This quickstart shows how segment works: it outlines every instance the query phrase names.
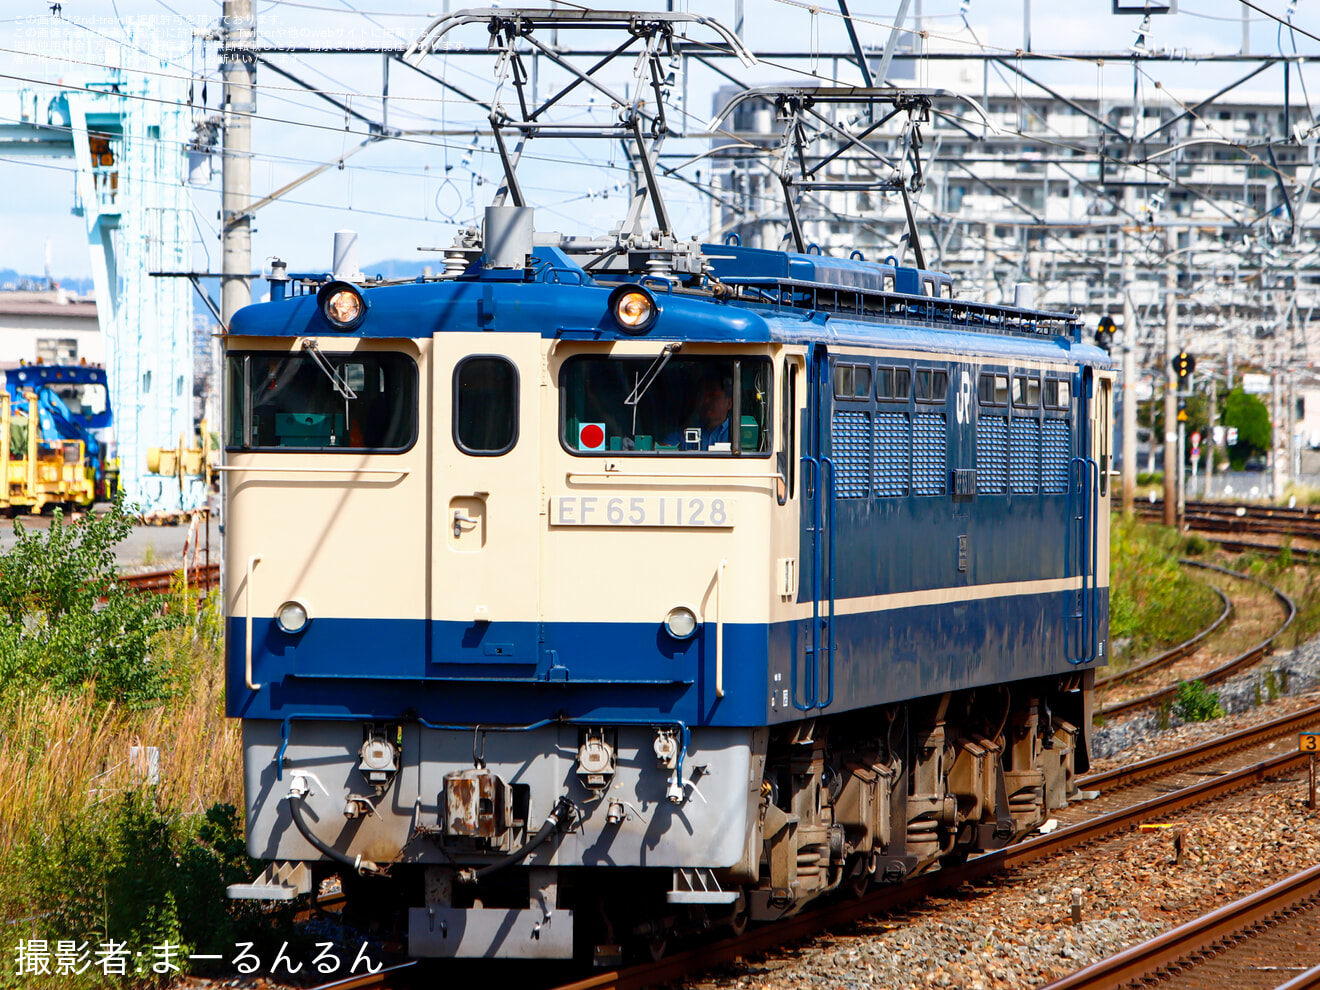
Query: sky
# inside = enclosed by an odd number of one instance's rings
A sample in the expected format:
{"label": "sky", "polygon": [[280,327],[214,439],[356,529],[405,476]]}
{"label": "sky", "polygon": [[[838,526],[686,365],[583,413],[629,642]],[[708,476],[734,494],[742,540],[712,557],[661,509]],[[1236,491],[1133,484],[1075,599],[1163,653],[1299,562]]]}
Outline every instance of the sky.
{"label": "sky", "polygon": [[[256,214],[252,253],[254,269],[278,255],[296,272],[329,269],[334,230],[356,229],[364,270],[385,259],[441,259],[417,248],[447,246],[460,226],[474,221],[492,194],[500,171],[481,108],[397,63],[390,71],[389,124],[413,133],[372,144]],[[35,89],[42,106],[59,85],[87,85],[106,78],[105,65],[131,59],[149,69],[154,94],[182,100],[191,87],[196,117],[217,115],[222,91],[215,33],[222,9],[218,0],[62,0],[57,14],[48,0],[7,0],[0,15],[0,125],[18,120],[21,89]],[[40,274],[48,241],[55,275],[85,278],[91,271],[84,224],[74,215],[72,161],[6,157],[0,147],[0,267]],[[334,161],[364,141],[365,125],[285,77],[259,66],[257,109],[253,124],[252,194],[262,197],[322,163]],[[620,220],[626,202],[627,167],[617,143],[545,140],[532,143],[519,174],[539,229],[598,236]],[[444,0],[255,0],[259,42],[270,45],[366,46],[410,43],[449,6]],[[829,0],[745,0],[744,40],[754,52],[797,51],[808,57],[790,63],[769,59],[748,70],[731,60],[721,66],[747,84],[815,84],[837,72],[843,83],[860,83],[857,67],[820,56],[849,50],[843,20]],[[1026,44],[1022,1],[924,0],[911,7],[922,11],[923,45],[939,49],[974,41],[1009,58]],[[1037,3],[1030,13],[1030,48],[1038,52],[1126,50],[1142,18],[1112,15],[1109,0]],[[1174,15],[1153,17],[1149,44],[1197,54],[1238,52],[1242,42],[1241,5],[1229,0],[1190,0]],[[371,119],[380,119],[382,67],[379,55],[285,55],[278,65]],[[481,98],[492,94],[494,59],[484,51],[485,30],[474,25],[451,35],[452,49],[427,56],[421,68]],[[1154,98],[1187,99],[1245,73],[1249,66],[1180,62],[1147,64],[1136,79]],[[190,185],[193,270],[219,271],[219,156],[211,183]],[[1131,68],[1062,59],[1030,63],[1029,72],[1052,84],[1089,88],[1133,85]],[[688,98],[677,119],[699,134],[710,117],[715,90],[728,81],[699,65],[674,89]],[[665,195],[679,235],[706,235],[710,200],[691,186],[670,182]],[[1249,27],[1252,53],[1320,53],[1320,45],[1252,12]],[[847,3],[863,45],[882,48],[899,1],[851,0]],[[734,25],[735,0],[675,0],[675,7]],[[608,119],[608,101],[581,90],[567,102],[574,120]],[[1320,0],[1296,0],[1291,15],[1295,26],[1320,36]],[[709,146],[704,139],[669,138],[665,152],[697,155]],[[665,0],[639,0],[630,4],[593,4],[598,9],[664,10]],[[1290,15],[1287,0],[1259,0],[1259,5],[1280,18]],[[695,162],[683,172],[698,185],[709,176],[707,163]],[[564,79],[547,65],[539,82],[542,92]],[[1268,73],[1252,86],[1281,89],[1281,76]],[[622,88],[632,65],[628,60],[609,78]],[[692,38],[715,38],[708,30],[692,27]],[[980,94],[980,68],[968,90]]]}

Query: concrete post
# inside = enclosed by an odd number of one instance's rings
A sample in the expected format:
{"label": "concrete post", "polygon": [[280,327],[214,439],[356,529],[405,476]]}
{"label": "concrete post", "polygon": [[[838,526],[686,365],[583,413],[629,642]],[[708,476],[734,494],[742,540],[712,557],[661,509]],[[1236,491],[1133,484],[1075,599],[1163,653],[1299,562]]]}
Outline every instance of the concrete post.
{"label": "concrete post", "polygon": [[1272,497],[1277,502],[1282,498],[1286,475],[1286,461],[1288,453],[1285,437],[1287,426],[1283,406],[1282,379],[1282,368],[1278,362],[1271,376],[1271,425],[1272,429],[1271,448],[1271,459]]}
{"label": "concrete post", "polygon": [[[231,56],[222,65],[223,91],[222,199],[222,251],[221,316],[226,328],[234,313],[251,301],[251,229],[248,209],[251,202],[251,116],[255,111],[255,62]],[[256,35],[252,0],[223,0],[222,46],[229,50],[255,45]]]}
{"label": "concrete post", "polygon": [[[1177,396],[1178,380],[1172,363],[1178,352],[1177,319],[1177,274],[1175,264],[1170,260],[1166,262],[1165,275],[1166,283],[1165,304],[1166,320],[1164,373],[1165,377],[1163,453],[1164,485],[1163,524],[1171,527],[1177,524],[1177,482],[1179,467],[1177,455],[1177,421],[1178,405]],[[1169,245],[1176,243],[1175,228],[1168,228]]]}
{"label": "concrete post", "polygon": [[1125,229],[1122,234],[1123,252],[1123,272],[1122,276],[1123,296],[1123,352],[1122,356],[1123,390],[1122,447],[1124,454],[1122,469],[1122,508],[1125,515],[1130,515],[1134,510],[1137,464],[1136,332],[1136,314],[1131,302],[1130,290],[1134,283],[1135,275],[1134,260],[1130,250],[1129,236]]}

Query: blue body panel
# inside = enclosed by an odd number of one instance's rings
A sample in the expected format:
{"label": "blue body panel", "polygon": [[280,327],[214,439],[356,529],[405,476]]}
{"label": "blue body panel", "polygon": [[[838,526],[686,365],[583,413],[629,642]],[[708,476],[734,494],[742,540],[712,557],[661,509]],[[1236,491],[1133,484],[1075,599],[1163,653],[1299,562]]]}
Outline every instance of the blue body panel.
{"label": "blue body panel", "polygon": [[[725,698],[716,698],[714,683],[714,630],[707,627],[685,644],[676,644],[654,625],[614,623],[576,624],[485,624],[484,634],[473,623],[315,618],[302,635],[283,634],[271,619],[254,620],[253,677],[263,688],[250,693],[243,684],[244,620],[231,617],[228,626],[228,714],[234,717],[273,719],[358,715],[386,718],[419,717],[436,724],[526,724],[554,716],[664,722],[676,720],[695,726],[756,726],[798,718],[792,694],[802,697],[801,641],[810,620],[761,625],[725,624]],[[840,712],[950,690],[1070,671],[1067,616],[1075,605],[1075,592],[977,599],[839,616],[836,621],[835,702],[825,712]],[[506,662],[485,652],[488,643],[526,641],[532,633],[541,638],[527,662]],[[1107,589],[1102,589],[1102,622],[1107,621]]]}
{"label": "blue body panel", "polygon": [[[856,497],[832,499],[832,568],[813,542],[811,501],[802,496],[799,603],[827,599],[830,580],[836,601],[950,588],[956,600],[835,615],[834,645],[808,660],[821,617],[766,624],[725,624],[724,698],[715,697],[715,629],[703,628],[687,643],[676,643],[654,623],[481,623],[320,617],[298,636],[285,635],[269,618],[254,619],[253,679],[263,687],[250,693],[243,682],[245,622],[232,616],[227,627],[229,715],[263,719],[331,717],[418,718],[440,725],[527,724],[548,718],[681,722],[691,726],[754,726],[800,719],[809,697],[834,699],[818,711],[834,713],[983,685],[1068,673],[1085,654],[1077,590],[1015,593],[1001,586],[1026,581],[1054,581],[1079,575],[1087,537],[1077,519],[1079,495],[1067,491],[953,495],[951,489],[937,496]],[[830,359],[846,348],[861,352],[849,360],[876,363],[876,352],[907,352],[881,364],[946,368],[951,376],[1012,368],[1046,364],[1080,391],[1084,368],[1110,368],[1109,356],[1064,334],[997,332],[923,323],[920,303],[903,324],[651,289],[661,313],[643,340],[805,345],[814,349],[807,375],[824,370],[799,430],[802,454],[841,459],[829,427],[835,410],[935,412],[947,417],[947,456],[942,471],[976,470],[978,406],[974,394],[966,416],[955,422],[952,399],[938,406],[837,401],[828,388]],[[614,283],[597,283],[555,249],[536,249],[540,267],[525,280],[501,272],[480,278],[363,288],[368,313],[350,336],[398,339],[480,330],[584,341],[638,340],[616,326],[606,307]],[[713,265],[727,277],[780,278],[870,289],[888,266],[779,252],[709,248]],[[322,316],[311,293],[244,309],[231,322],[232,336],[341,336]],[[1070,473],[1087,441],[1075,410],[1040,416],[1070,419],[1066,457]],[[1093,624],[1100,647],[1107,638],[1108,588],[1095,588]],[[978,596],[979,585],[1001,588]],[[807,688],[813,663],[817,685]]]}

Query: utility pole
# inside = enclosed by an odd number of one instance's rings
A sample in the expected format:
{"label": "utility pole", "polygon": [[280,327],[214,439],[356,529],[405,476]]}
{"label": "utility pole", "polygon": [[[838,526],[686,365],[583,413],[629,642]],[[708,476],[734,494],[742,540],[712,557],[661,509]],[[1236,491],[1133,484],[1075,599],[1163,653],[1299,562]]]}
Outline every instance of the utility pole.
{"label": "utility pole", "polygon": [[1134,285],[1135,273],[1134,259],[1131,253],[1128,233],[1125,229],[1122,233],[1123,257],[1122,288],[1123,324],[1123,390],[1122,437],[1123,462],[1122,469],[1122,507],[1124,515],[1130,516],[1134,510],[1137,465],[1136,316],[1131,300],[1130,288]]}
{"label": "utility pole", "polygon": [[1286,421],[1282,388],[1282,370],[1281,363],[1278,359],[1278,348],[1276,342],[1275,353],[1275,365],[1271,377],[1271,406],[1272,432],[1271,445],[1272,449],[1271,460],[1272,495],[1274,502],[1282,498],[1285,476],[1285,463],[1288,453],[1284,438],[1286,431]]}
{"label": "utility pole", "polygon": [[[222,233],[221,318],[227,328],[234,313],[251,301],[251,219],[249,214],[251,181],[251,116],[255,111],[255,59],[231,56],[223,62]],[[221,33],[221,48],[231,51],[255,45],[256,37],[252,0],[224,0]]]}
{"label": "utility pole", "polygon": [[[1178,500],[1177,481],[1179,469],[1177,420],[1178,412],[1178,379],[1172,363],[1178,352],[1177,323],[1177,273],[1174,261],[1170,257],[1165,264],[1166,291],[1165,300],[1166,323],[1164,372],[1165,376],[1163,466],[1164,483],[1163,524],[1171,527],[1177,525],[1177,504]],[[1175,229],[1171,227],[1166,230],[1170,247],[1176,243]]]}

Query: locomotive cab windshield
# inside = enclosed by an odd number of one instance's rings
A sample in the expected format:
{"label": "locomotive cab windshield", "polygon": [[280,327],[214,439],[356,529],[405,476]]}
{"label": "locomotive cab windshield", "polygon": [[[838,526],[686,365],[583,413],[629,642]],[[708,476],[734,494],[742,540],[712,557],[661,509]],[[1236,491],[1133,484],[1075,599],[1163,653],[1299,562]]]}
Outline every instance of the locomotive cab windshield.
{"label": "locomotive cab windshield", "polygon": [[238,450],[363,450],[402,451],[411,446],[416,436],[418,399],[417,366],[408,355],[390,353],[325,354],[318,351],[314,354],[262,353],[231,354],[228,361],[229,415],[227,447]]}
{"label": "locomotive cab windshield", "polygon": [[569,452],[580,455],[603,453],[662,455],[769,456],[772,365],[767,357],[679,356],[673,344],[653,356],[579,356],[566,361],[560,379],[562,443]]}

